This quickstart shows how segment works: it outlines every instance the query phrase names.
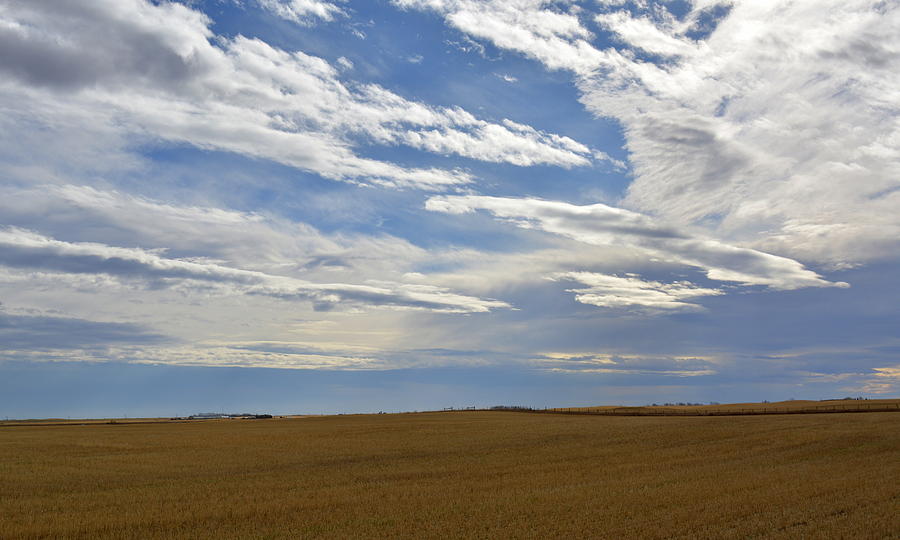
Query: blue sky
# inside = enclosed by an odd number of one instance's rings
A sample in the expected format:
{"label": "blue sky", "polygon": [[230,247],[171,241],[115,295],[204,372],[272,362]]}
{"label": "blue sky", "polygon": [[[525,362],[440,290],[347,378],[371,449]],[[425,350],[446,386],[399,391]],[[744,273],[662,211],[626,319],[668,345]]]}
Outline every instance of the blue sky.
{"label": "blue sky", "polygon": [[502,404],[549,406],[899,395],[900,391],[900,211],[900,10],[882,2],[543,0],[223,0],[168,2],[99,0],[71,3],[6,0],[0,11],[0,417],[167,415],[234,409],[281,413],[404,410]]}

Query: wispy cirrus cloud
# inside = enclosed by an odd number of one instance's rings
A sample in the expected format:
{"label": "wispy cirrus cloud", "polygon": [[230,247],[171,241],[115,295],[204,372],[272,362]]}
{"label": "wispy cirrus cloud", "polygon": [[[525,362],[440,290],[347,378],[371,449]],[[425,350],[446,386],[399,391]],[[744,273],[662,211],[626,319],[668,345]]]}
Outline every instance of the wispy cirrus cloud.
{"label": "wispy cirrus cloud", "polygon": [[555,280],[575,281],[587,286],[584,288],[570,289],[578,302],[603,308],[634,308],[644,310],[652,314],[670,312],[699,311],[704,308],[687,300],[699,297],[720,295],[725,293],[718,289],[699,287],[687,281],[668,283],[642,279],[636,275],[617,276],[588,272],[564,272],[550,276]]}
{"label": "wispy cirrus cloud", "polygon": [[175,204],[119,191],[72,184],[57,185],[40,184],[20,186],[0,186],[0,212],[9,226],[38,231],[47,236],[76,242],[87,241],[110,245],[144,246],[148,250],[164,248],[169,256],[188,259],[204,258],[247,269],[279,273],[303,271],[307,276],[324,267],[333,276],[338,268],[345,279],[389,279],[392,275],[408,271],[408,265],[437,256],[400,238],[381,234],[325,234],[308,224],[289,220],[268,214],[238,211],[206,205]]}
{"label": "wispy cirrus cloud", "polygon": [[592,353],[550,352],[537,355],[530,360],[541,369],[552,372],[582,374],[599,374],[615,376],[632,376],[693,377],[716,375],[720,368],[720,360],[713,357],[649,355],[636,355],[605,353]]}
{"label": "wispy cirrus cloud", "polygon": [[111,128],[143,141],[157,138],[268,159],[334,179],[391,186],[439,189],[472,182],[471,174],[457,169],[415,169],[360,156],[353,147],[361,144],[402,145],[429,152],[518,165],[549,164],[568,168],[592,164],[596,153],[578,141],[510,121],[485,121],[458,107],[437,107],[410,100],[378,85],[344,81],[340,71],[320,57],[278,49],[256,38],[215,36],[208,16],[177,3],[156,4],[138,0],[122,2],[103,1],[60,7],[44,2],[13,4],[2,12],[0,69],[10,77],[0,90],[6,100],[17,100],[33,119],[51,115],[64,124],[91,118],[85,129]]}
{"label": "wispy cirrus cloud", "polygon": [[532,199],[508,198],[470,195],[466,196],[439,196],[428,198],[425,208],[435,211],[458,214],[484,210],[521,228],[541,230],[574,239],[585,244],[600,245],[608,244],[629,246],[668,261],[699,268],[705,271],[710,280],[737,282],[745,285],[762,285],[775,289],[787,290],[808,287],[847,287],[846,283],[829,282],[797,261],[748,248],[733,246],[711,238],[683,232],[676,228],[659,225],[650,217],[633,211],[612,207],[601,203],[581,206],[563,202]]}
{"label": "wispy cirrus cloud", "polygon": [[317,20],[332,21],[346,13],[336,3],[319,0],[257,0],[260,6],[283,18],[305,26],[312,24]]}
{"label": "wispy cirrus cloud", "polygon": [[688,10],[677,15],[661,2],[600,2],[591,8],[577,9],[564,2],[537,0],[475,2],[464,0],[394,0],[398,6],[436,12],[461,32],[539,61],[549,69],[570,71],[586,108],[595,115],[615,119],[622,125],[635,177],[621,205],[685,225],[701,225],[718,237],[784,255],[841,267],[880,258],[897,250],[900,226],[896,211],[900,194],[896,180],[900,175],[900,129],[894,119],[900,112],[900,68],[900,8],[875,0],[834,1],[811,3],[780,1],[692,1]]}
{"label": "wispy cirrus cloud", "polygon": [[330,309],[339,305],[375,306],[459,313],[484,312],[509,306],[504,302],[459,295],[442,288],[426,285],[387,283],[368,284],[312,283],[301,279],[230,267],[211,262],[174,259],[163,256],[161,251],[150,251],[138,248],[126,248],[86,242],[64,242],[22,229],[9,228],[0,230],[0,265],[14,268],[66,274],[103,274],[117,279],[143,282],[153,287],[183,286],[189,288],[195,283],[221,286],[220,294],[260,295],[287,300],[309,301],[318,309]]}
{"label": "wispy cirrus cloud", "polygon": [[590,44],[592,33],[582,25],[576,13],[564,11],[562,2],[539,0],[518,0],[514,1],[498,0],[479,1],[473,0],[391,0],[400,8],[430,10],[440,13],[450,25],[471,36],[490,41],[498,47],[519,52],[538,60],[552,69],[571,69],[577,72],[589,72],[605,61],[607,55]]}
{"label": "wispy cirrus cloud", "polygon": [[869,378],[864,380],[859,387],[850,389],[867,393],[878,394],[892,394],[900,390],[900,364],[873,368]]}

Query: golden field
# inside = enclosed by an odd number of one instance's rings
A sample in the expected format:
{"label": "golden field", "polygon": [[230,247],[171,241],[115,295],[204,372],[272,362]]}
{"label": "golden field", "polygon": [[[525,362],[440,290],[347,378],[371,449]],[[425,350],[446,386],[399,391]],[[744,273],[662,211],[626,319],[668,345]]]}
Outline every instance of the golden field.
{"label": "golden field", "polygon": [[458,412],[240,420],[77,425],[20,425],[0,427],[0,538],[458,538],[900,538],[900,414],[887,412],[759,416],[629,417],[470,411]]}

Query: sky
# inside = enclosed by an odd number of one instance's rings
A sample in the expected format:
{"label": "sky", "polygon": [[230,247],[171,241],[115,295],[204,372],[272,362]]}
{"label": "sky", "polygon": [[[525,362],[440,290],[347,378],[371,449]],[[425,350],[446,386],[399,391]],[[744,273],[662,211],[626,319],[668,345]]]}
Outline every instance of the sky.
{"label": "sky", "polygon": [[561,406],[899,396],[900,385],[900,5],[882,0],[186,0],[179,2],[140,0],[0,0],[0,417],[180,416],[205,411],[300,413],[403,411],[491,405]]}

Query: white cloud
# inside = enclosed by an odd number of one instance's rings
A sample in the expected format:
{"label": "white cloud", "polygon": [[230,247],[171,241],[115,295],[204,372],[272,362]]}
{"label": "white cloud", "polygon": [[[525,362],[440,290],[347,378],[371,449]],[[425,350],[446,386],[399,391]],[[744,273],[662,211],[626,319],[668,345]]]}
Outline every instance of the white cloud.
{"label": "white cloud", "polygon": [[497,46],[523,53],[542,62],[552,69],[571,69],[577,72],[589,72],[605,61],[606,55],[590,45],[591,33],[581,25],[577,15],[550,7],[561,3],[538,0],[393,0],[394,4],[402,8],[434,10],[443,15],[449,25],[475,37],[489,40]]}
{"label": "white cloud", "polygon": [[595,21],[607,28],[626,44],[644,51],[667,56],[691,56],[697,53],[699,45],[688,39],[678,37],[668,28],[662,27],[648,17],[633,18],[628,12],[613,12],[595,16]]}
{"label": "white cloud", "polygon": [[633,274],[624,277],[587,272],[564,272],[551,276],[557,280],[573,280],[588,286],[586,288],[572,289],[568,291],[575,293],[575,300],[581,303],[606,308],[635,308],[654,313],[703,310],[701,306],[685,301],[697,297],[719,295],[723,294],[722,290],[699,287],[687,281],[680,281],[672,283],[664,283],[644,280]]}
{"label": "white cloud", "polygon": [[0,96],[43,127],[80,124],[85,132],[119,132],[143,142],[163,139],[269,159],[334,179],[391,186],[439,189],[471,182],[473,177],[460,170],[414,169],[358,156],[353,147],[358,144],[404,145],[431,152],[520,165],[547,164],[568,167],[591,165],[595,153],[567,138],[511,123],[490,123],[456,107],[435,107],[409,100],[377,85],[344,83],[337,69],[319,57],[274,48],[260,40],[239,36],[230,39],[212,34],[208,17],[177,3],[152,4],[141,0],[96,0],[61,7],[44,2],[15,4],[2,11],[0,70],[7,74]]}
{"label": "white cloud", "polygon": [[[337,350],[306,346],[300,347],[268,343],[242,343],[200,342],[187,345],[152,334],[141,333],[142,328],[131,325],[104,323],[56,317],[43,317],[38,321],[54,333],[9,325],[9,317],[6,321],[5,339],[0,346],[0,359],[28,360],[34,362],[106,362],[160,365],[288,369],[363,370],[390,369],[404,366],[382,359],[377,351]],[[99,335],[98,343],[89,343],[91,330]],[[23,320],[25,324],[35,325],[34,320]],[[43,343],[36,347],[29,341]]]}
{"label": "white cloud", "polygon": [[346,70],[351,70],[354,66],[353,62],[347,58],[341,55],[336,62],[341,69]]}
{"label": "white cloud", "polygon": [[[534,0],[476,2],[464,0],[394,0],[399,6],[436,11],[458,30],[542,62],[547,68],[573,71],[584,105],[596,115],[617,119],[623,126],[635,178],[622,205],[685,225],[699,225],[727,241],[841,268],[893,254],[900,245],[900,126],[896,121],[900,104],[900,7],[877,0],[806,2],[744,0],[731,2],[694,1],[692,10],[680,18],[667,11],[664,3],[600,2],[598,14],[564,12],[562,2]],[[614,38],[614,46],[601,50],[583,21],[593,20]],[[660,61],[646,59],[646,53],[665,57]]]}
{"label": "white cloud", "polygon": [[797,261],[747,248],[732,246],[716,240],[686,233],[674,228],[658,225],[648,216],[631,211],[600,204],[581,206],[556,201],[478,196],[438,196],[427,199],[426,208],[435,211],[459,214],[481,209],[523,228],[542,230],[594,245],[622,245],[639,249],[662,259],[703,269],[712,280],[740,282],[745,285],[764,285],[774,289],[794,289],[806,287],[846,286],[846,284],[829,282]]}
{"label": "white cloud", "polygon": [[106,275],[118,280],[146,282],[153,287],[198,287],[205,291],[213,290],[223,294],[259,295],[288,300],[310,301],[321,310],[341,305],[384,306],[398,308],[462,313],[490,311],[495,308],[509,307],[503,301],[487,300],[455,294],[445,289],[428,285],[402,284],[382,282],[362,285],[337,283],[314,283],[295,278],[230,267],[210,262],[165,258],[160,250],[151,251],[138,248],[125,248],[96,243],[66,242],[21,229],[0,229],[0,266],[64,274]]}
{"label": "white cloud", "polygon": [[896,394],[900,388],[900,365],[892,365],[894,366],[873,367],[870,372],[864,377],[857,378],[857,385],[844,388],[847,392],[884,395]]}
{"label": "white cloud", "polygon": [[303,25],[309,25],[313,23],[315,19],[320,19],[326,21],[332,21],[337,16],[345,15],[344,11],[334,3],[317,0],[257,0],[259,5],[280,17],[297,23]]}
{"label": "white cloud", "polygon": [[339,275],[344,279],[385,279],[402,272],[410,265],[437,256],[398,238],[385,235],[324,234],[307,224],[294,222],[272,216],[203,206],[178,205],[114,191],[74,185],[39,185],[32,187],[0,186],[0,212],[6,224],[41,231],[47,235],[72,241],[88,240],[113,245],[138,245],[164,249],[181,257],[216,259],[244,268],[277,273],[301,271],[318,279]]}
{"label": "white cloud", "polygon": [[629,355],[607,353],[585,352],[581,353],[551,352],[536,356],[532,362],[542,369],[553,372],[584,374],[635,375],[655,375],[681,377],[708,376],[717,374],[719,369],[719,360],[713,357],[681,356]]}
{"label": "white cloud", "polygon": [[883,367],[877,368],[873,368],[873,371],[875,371],[875,376],[884,378],[889,379],[896,379],[900,382],[900,365],[893,366]]}
{"label": "white cloud", "polygon": [[624,124],[636,178],[624,203],[684,223],[711,221],[718,233],[780,253],[837,265],[879,257],[896,246],[900,226],[894,207],[898,204],[897,179],[900,175],[900,152],[885,149],[885,142],[898,140],[900,129],[890,118],[900,111],[900,95],[895,90],[898,83],[900,11],[870,1],[826,3],[738,2],[707,39],[682,51],[683,58],[669,66],[652,68],[634,63],[605,81],[597,78],[581,82],[584,102],[594,113],[616,117]]}
{"label": "white cloud", "polygon": [[188,366],[272,368],[277,369],[317,369],[350,371],[361,370],[390,369],[394,366],[377,357],[344,355],[325,352],[286,352],[245,349],[225,346],[205,345],[185,347],[146,347],[136,350],[128,350],[114,351],[112,355],[107,352],[107,357],[120,358],[124,361],[137,364],[154,364]]}

